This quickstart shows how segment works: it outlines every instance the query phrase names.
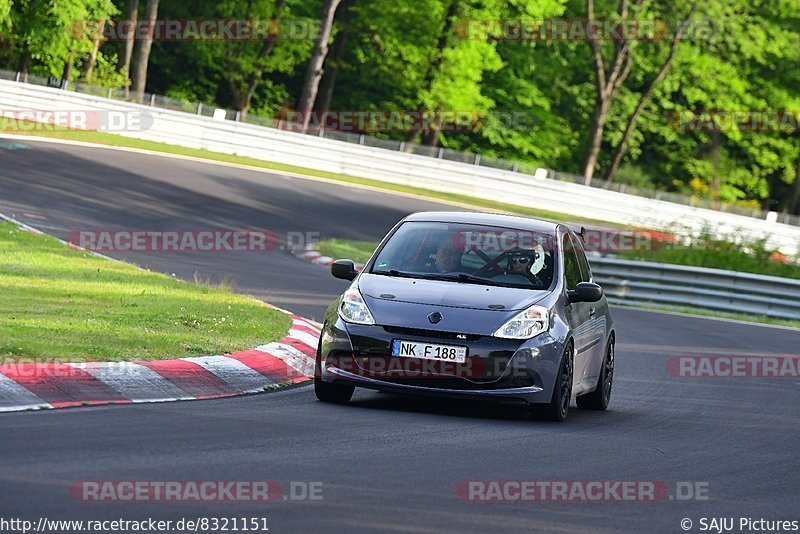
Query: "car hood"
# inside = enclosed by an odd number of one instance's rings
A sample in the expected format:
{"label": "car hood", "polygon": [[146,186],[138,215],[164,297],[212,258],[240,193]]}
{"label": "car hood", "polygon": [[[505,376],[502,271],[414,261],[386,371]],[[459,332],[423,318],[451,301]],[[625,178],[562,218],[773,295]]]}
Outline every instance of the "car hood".
{"label": "car hood", "polygon": [[506,312],[526,309],[548,295],[550,291],[499,287],[446,281],[413,279],[363,273],[359,280],[359,288],[363,297],[398,303],[408,303],[499,312]]}

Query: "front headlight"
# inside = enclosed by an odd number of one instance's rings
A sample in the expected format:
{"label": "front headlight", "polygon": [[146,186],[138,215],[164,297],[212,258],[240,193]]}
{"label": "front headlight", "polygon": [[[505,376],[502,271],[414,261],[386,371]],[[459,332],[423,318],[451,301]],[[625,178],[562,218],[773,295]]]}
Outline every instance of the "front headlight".
{"label": "front headlight", "polygon": [[495,337],[514,339],[529,339],[547,330],[549,326],[549,312],[547,308],[540,306],[531,306],[508,321],[492,335]]}
{"label": "front headlight", "polygon": [[344,321],[357,324],[368,325],[374,325],[375,322],[362,296],[354,283],[346,292],[342,298],[342,302],[339,308],[339,315]]}

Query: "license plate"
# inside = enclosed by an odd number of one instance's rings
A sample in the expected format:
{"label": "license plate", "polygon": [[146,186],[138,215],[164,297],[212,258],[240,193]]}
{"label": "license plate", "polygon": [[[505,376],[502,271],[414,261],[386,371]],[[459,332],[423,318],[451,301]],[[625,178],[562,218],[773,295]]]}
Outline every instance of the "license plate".
{"label": "license plate", "polygon": [[464,363],[466,361],[467,347],[423,343],[399,340],[394,340],[392,344],[392,356],[416,358],[430,360]]}

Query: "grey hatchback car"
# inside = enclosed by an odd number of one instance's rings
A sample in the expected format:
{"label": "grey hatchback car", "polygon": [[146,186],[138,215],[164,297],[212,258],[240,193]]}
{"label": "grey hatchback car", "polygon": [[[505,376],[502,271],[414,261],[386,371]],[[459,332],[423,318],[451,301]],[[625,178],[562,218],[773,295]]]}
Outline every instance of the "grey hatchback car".
{"label": "grey hatchback car", "polygon": [[392,229],[360,272],[350,260],[337,260],[332,266],[332,275],[353,283],[326,311],[316,358],[315,391],[319,401],[342,403],[349,401],[356,386],[382,391],[444,397],[526,402],[537,416],[556,421],[565,421],[573,398],[581,409],[605,410],[609,405],[614,375],[616,332],[602,288],[593,282],[592,273],[579,236],[567,226],[508,215],[453,212],[425,212],[406,217]]}

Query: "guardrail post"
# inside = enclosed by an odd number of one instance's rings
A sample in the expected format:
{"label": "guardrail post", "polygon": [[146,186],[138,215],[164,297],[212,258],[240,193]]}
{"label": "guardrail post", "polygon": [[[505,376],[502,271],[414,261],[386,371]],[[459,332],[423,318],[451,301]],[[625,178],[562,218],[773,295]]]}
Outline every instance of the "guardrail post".
{"label": "guardrail post", "polygon": [[107,98],[109,99],[113,98],[112,97],[113,88],[109,87],[107,93]]}
{"label": "guardrail post", "polygon": [[438,159],[443,159],[444,149],[441,147],[440,147],[437,155]]}
{"label": "guardrail post", "polygon": [[480,165],[481,157],[480,153],[475,155],[474,165]]}
{"label": "guardrail post", "polygon": [[197,115],[201,115],[202,113],[203,105],[202,103],[198,103],[197,110]]}
{"label": "guardrail post", "polygon": [[512,166],[512,172],[516,172],[515,173],[519,172],[519,162],[517,162],[515,161]]}
{"label": "guardrail post", "polygon": [[359,137],[358,145],[364,145],[365,143],[365,135],[363,134],[362,133]]}
{"label": "guardrail post", "polygon": [[401,141],[399,146],[398,151],[403,152],[405,148],[406,143],[404,142],[406,141]]}
{"label": "guardrail post", "polygon": [[155,99],[156,95],[155,94],[151,94],[150,103],[149,105],[152,107],[156,106],[155,105]]}
{"label": "guardrail post", "polygon": [[15,78],[15,82],[19,82],[20,81],[20,77],[21,75],[20,71],[17,71],[16,74]]}

